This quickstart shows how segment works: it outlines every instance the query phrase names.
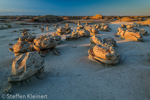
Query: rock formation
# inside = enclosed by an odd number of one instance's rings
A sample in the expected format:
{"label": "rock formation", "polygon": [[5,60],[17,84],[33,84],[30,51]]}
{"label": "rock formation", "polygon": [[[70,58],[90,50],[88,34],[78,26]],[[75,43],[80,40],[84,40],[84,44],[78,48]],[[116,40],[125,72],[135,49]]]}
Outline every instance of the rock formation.
{"label": "rock formation", "polygon": [[143,38],[140,32],[137,30],[133,28],[125,30],[123,30],[123,29],[119,27],[117,30],[117,34],[115,34],[123,38],[128,39],[135,41],[143,41]]}
{"label": "rock formation", "polygon": [[77,30],[77,31],[79,35],[79,36],[84,37],[89,37],[90,36],[90,32],[84,29],[79,29],[81,30]]}
{"label": "rock formation", "polygon": [[95,61],[99,63],[110,64],[117,64],[119,61],[119,56],[116,52],[114,48],[111,46],[103,46],[96,44],[98,45],[96,45],[91,49],[88,50],[89,58],[90,60]]}
{"label": "rock formation", "polygon": [[80,37],[78,33],[78,31],[77,33],[74,29],[70,36],[66,36],[66,40],[68,41],[74,39],[79,39]]}
{"label": "rock formation", "polygon": [[96,15],[91,18],[93,19],[102,19],[102,15],[96,14]]}
{"label": "rock formation", "polygon": [[23,53],[27,52],[29,45],[29,43],[25,41],[22,41],[20,37],[18,41],[12,48],[9,48],[9,50],[14,52],[15,56],[18,56]]}
{"label": "rock formation", "polygon": [[61,35],[65,34],[66,30],[64,27],[60,27],[58,28],[56,33],[59,35]]}

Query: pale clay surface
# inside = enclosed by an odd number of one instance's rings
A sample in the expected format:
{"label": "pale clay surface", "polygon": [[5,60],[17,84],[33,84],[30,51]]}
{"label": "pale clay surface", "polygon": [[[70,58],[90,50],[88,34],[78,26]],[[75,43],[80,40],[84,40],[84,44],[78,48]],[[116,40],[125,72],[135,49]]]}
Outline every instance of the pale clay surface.
{"label": "pale clay surface", "polygon": [[[63,43],[57,46],[57,49],[61,52],[61,56],[57,56],[55,55],[49,54],[44,58],[45,60],[44,67],[45,65],[45,72],[47,76],[44,80],[37,80],[34,76],[30,82],[21,86],[17,85],[14,91],[18,93],[26,95],[28,93],[36,94],[40,95],[43,94],[48,95],[48,100],[86,100],[108,100],[106,99],[113,100],[150,100],[150,66],[149,68],[150,62],[148,59],[147,53],[150,53],[150,36],[143,36],[145,42],[136,42],[128,40],[121,39],[113,35],[116,33],[116,29],[122,24],[130,24],[126,22],[112,22],[109,26],[113,29],[109,32],[99,31],[100,34],[98,34],[102,39],[107,37],[111,37],[115,39],[117,43],[116,51],[121,55],[125,57],[122,62],[112,67],[106,67],[91,61],[88,58],[88,50],[90,45],[89,42],[89,38],[84,38],[80,40],[74,41],[65,42],[66,35],[62,36],[61,35]],[[12,28],[5,30],[0,30],[0,46],[1,50],[0,57],[0,68],[1,66],[0,75],[0,94],[4,93],[3,92],[12,68],[12,63],[15,58],[14,53],[8,50],[11,46],[7,45],[10,43],[14,44],[17,42],[16,38],[22,35],[18,32],[11,33],[12,31],[22,29],[23,27],[26,28],[35,29],[35,31],[31,31],[31,33],[35,32],[37,37],[41,35],[48,34],[52,35],[57,30],[52,30],[56,27],[52,25],[52,26],[48,28],[52,31],[46,31],[42,32],[37,26],[37,28],[29,26],[19,26],[22,28]],[[143,28],[150,34],[150,27],[144,26],[140,26]],[[61,25],[58,25],[63,27],[65,24]],[[72,26],[77,24],[69,24]],[[73,29],[77,29],[77,27],[73,27]],[[77,48],[73,48],[74,45]],[[46,29],[46,26],[43,27]]]}

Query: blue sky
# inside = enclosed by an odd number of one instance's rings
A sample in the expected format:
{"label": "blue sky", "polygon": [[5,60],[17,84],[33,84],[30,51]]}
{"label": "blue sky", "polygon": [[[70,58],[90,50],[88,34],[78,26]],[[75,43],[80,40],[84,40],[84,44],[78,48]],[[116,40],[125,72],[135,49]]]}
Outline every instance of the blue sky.
{"label": "blue sky", "polygon": [[150,15],[150,0],[0,0],[0,15],[59,15],[78,16],[92,16],[96,14],[109,15]]}

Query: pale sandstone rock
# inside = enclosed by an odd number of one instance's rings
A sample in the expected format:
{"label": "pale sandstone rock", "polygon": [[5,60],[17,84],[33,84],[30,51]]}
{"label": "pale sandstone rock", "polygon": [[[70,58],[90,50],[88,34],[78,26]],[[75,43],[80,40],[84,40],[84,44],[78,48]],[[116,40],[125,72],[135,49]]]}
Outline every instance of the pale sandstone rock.
{"label": "pale sandstone rock", "polygon": [[23,53],[27,52],[29,45],[29,43],[25,41],[20,41],[20,40],[11,48],[9,48],[9,50],[14,52],[15,56],[17,56]]}
{"label": "pale sandstone rock", "polygon": [[98,29],[101,27],[100,24],[97,24],[96,27]]}
{"label": "pale sandstone rock", "polygon": [[77,29],[84,29],[84,26],[82,25],[78,25]]}
{"label": "pale sandstone rock", "polygon": [[85,26],[84,29],[90,32],[90,35],[97,35],[98,33],[98,28],[95,27],[97,26],[93,26],[87,25],[89,26]]}
{"label": "pale sandstone rock", "polygon": [[25,41],[29,36],[30,35],[27,35],[19,37],[18,41]]}
{"label": "pale sandstone rock", "polygon": [[78,35],[78,31],[77,33],[74,29],[70,36],[66,36],[66,40],[76,39],[80,38],[79,33]]}
{"label": "pale sandstone rock", "polygon": [[99,25],[101,26],[99,30],[104,31],[110,31],[111,29],[108,24],[102,23]]}
{"label": "pale sandstone rock", "polygon": [[129,29],[134,27],[134,25],[133,24],[129,24],[125,26],[127,27],[125,28]]}
{"label": "pale sandstone rock", "polygon": [[36,51],[35,47],[34,49],[34,44],[30,44],[29,48],[27,49],[30,51]]}
{"label": "pale sandstone rock", "polygon": [[102,37],[96,36],[92,36],[90,39],[90,47],[92,48],[97,44],[98,44],[104,47],[108,47],[112,46],[115,47],[117,43],[116,42],[114,39],[115,38],[108,37],[103,39],[103,42],[101,38]]}
{"label": "pale sandstone rock", "polygon": [[92,28],[90,31],[90,35],[97,35],[98,33],[98,29],[96,28]]}
{"label": "pale sandstone rock", "polygon": [[121,24],[121,25],[122,28],[126,28],[127,25],[125,24]]}
{"label": "pale sandstone rock", "polygon": [[31,77],[40,71],[44,70],[44,68],[43,70],[44,66],[42,66],[44,62],[44,61],[40,56],[38,53],[33,52],[30,52],[23,54],[17,57],[13,62],[12,66],[11,75],[8,79],[8,82],[15,82],[25,80]]}
{"label": "pale sandstone rock", "polygon": [[44,35],[42,36],[37,37],[37,39],[34,39],[34,48],[39,51],[44,51],[45,50],[54,48],[57,44],[55,40],[56,39],[54,39],[49,36]]}
{"label": "pale sandstone rock", "polygon": [[81,30],[77,30],[77,31],[79,35],[80,36],[85,37],[89,37],[90,36],[90,32],[84,29],[79,29]]}
{"label": "pale sandstone rock", "polygon": [[114,46],[115,48],[116,44],[116,41],[113,39],[115,38],[109,37],[103,39],[103,44],[108,44],[106,45]]}
{"label": "pale sandstone rock", "polygon": [[90,59],[94,61],[99,62],[106,64],[117,64],[119,61],[119,56],[116,52],[113,47],[109,46],[111,47],[104,47],[100,45],[96,45],[95,47],[94,45],[94,48],[88,50],[89,58]]}
{"label": "pale sandstone rock", "polygon": [[80,26],[80,21],[78,21],[77,26]]}
{"label": "pale sandstone rock", "polygon": [[31,35],[25,31],[26,32],[20,33],[23,35],[21,36],[26,36]]}
{"label": "pale sandstone rock", "polygon": [[117,34],[115,36],[121,37],[124,36],[125,32],[125,29],[121,28],[120,26],[117,30]]}
{"label": "pale sandstone rock", "polygon": [[35,36],[30,36],[32,35],[29,36],[24,40],[28,42],[33,42],[33,40],[37,37]]}
{"label": "pale sandstone rock", "polygon": [[66,26],[65,28],[66,32],[66,34],[71,32],[71,27]]}
{"label": "pale sandstone rock", "polygon": [[49,27],[47,27],[46,30],[49,31]]}
{"label": "pale sandstone rock", "polygon": [[88,25],[87,21],[85,25]]}
{"label": "pale sandstone rock", "polygon": [[55,40],[58,45],[61,41],[61,36],[57,35],[59,34],[53,33],[54,34],[50,37]]}
{"label": "pale sandstone rock", "polygon": [[134,27],[141,27],[141,25],[139,24],[134,23],[134,25],[133,23]]}
{"label": "pale sandstone rock", "polygon": [[66,23],[65,27],[69,27],[69,25],[70,24]]}
{"label": "pale sandstone rock", "polygon": [[93,36],[91,37],[90,38],[90,47],[92,48],[97,44],[102,45],[102,41],[101,37],[97,36]]}
{"label": "pale sandstone rock", "polygon": [[135,41],[143,41],[143,38],[140,31],[138,30],[140,29],[132,28],[131,28],[127,30],[123,30],[122,28],[118,28],[117,31],[118,31],[116,35],[117,35],[123,38]]}
{"label": "pale sandstone rock", "polygon": [[143,29],[139,29],[139,32],[143,35],[148,35],[147,31],[146,31],[142,28]]}
{"label": "pale sandstone rock", "polygon": [[65,34],[66,30],[64,27],[60,27],[58,28],[56,33],[59,35],[61,35]]}
{"label": "pale sandstone rock", "polygon": [[143,41],[143,38],[140,32],[136,32],[136,31],[132,29],[130,30],[126,30],[123,36],[122,37],[126,39],[130,39],[136,41]]}

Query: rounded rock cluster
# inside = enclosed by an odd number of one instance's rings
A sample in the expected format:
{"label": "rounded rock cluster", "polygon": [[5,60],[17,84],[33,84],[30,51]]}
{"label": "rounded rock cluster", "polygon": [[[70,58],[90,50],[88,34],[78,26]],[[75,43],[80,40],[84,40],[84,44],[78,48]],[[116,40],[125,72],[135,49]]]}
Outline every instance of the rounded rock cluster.
{"label": "rounded rock cluster", "polygon": [[141,30],[135,28],[131,28],[126,30],[127,29],[123,29],[119,27],[117,30],[117,34],[115,36],[121,37],[127,39],[135,41],[143,41],[143,38],[141,32],[142,34],[143,30],[139,31]]}
{"label": "rounded rock cluster", "polygon": [[34,48],[38,51],[46,50],[49,49],[54,48],[57,44],[55,40],[56,39],[51,38],[51,36],[41,35],[43,36],[40,36],[35,39],[34,40]]}
{"label": "rounded rock cluster", "polygon": [[100,63],[109,64],[117,64],[119,61],[119,54],[117,54],[114,47],[116,46],[116,42],[113,38],[109,37],[108,38],[104,38],[102,42],[102,40],[101,37],[95,36],[94,36],[90,38],[91,49],[88,50],[89,58],[90,60],[95,61]]}

